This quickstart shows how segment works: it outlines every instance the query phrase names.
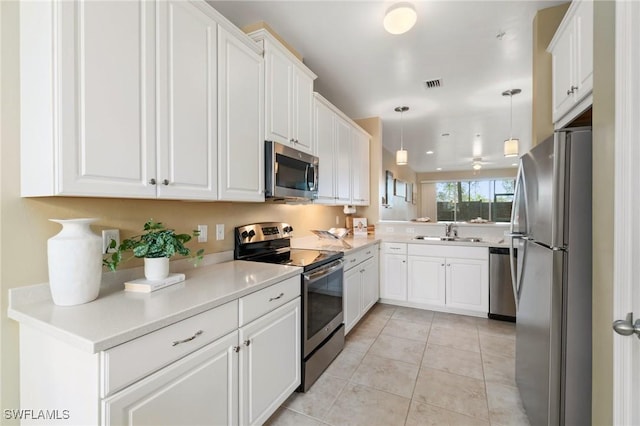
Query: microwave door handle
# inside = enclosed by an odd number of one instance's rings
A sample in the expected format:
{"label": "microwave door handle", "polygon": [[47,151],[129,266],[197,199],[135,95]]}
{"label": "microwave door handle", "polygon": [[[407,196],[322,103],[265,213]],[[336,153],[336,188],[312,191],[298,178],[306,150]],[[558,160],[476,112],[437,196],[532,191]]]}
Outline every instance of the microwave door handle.
{"label": "microwave door handle", "polygon": [[[312,164],[307,164],[305,168],[305,182],[307,187],[309,191],[314,191],[317,185],[317,175],[315,172],[315,166]],[[309,170],[314,168],[313,173],[313,180],[310,184],[309,179]]]}

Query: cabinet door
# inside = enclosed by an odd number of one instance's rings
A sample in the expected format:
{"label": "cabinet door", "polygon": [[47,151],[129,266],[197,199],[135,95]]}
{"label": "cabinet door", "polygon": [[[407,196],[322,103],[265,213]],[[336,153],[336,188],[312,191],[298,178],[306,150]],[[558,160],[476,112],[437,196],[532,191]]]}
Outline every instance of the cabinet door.
{"label": "cabinet door", "polygon": [[445,258],[420,256],[408,256],[408,301],[418,303],[445,306]]}
{"label": "cabinet door", "polygon": [[576,11],[575,21],[576,31],[576,48],[575,52],[576,58],[576,85],[578,88],[575,93],[575,102],[579,102],[593,90],[593,11],[594,3],[591,1],[581,1]]}
{"label": "cabinet door", "polygon": [[345,272],[344,277],[343,307],[344,313],[345,333],[348,333],[358,321],[361,316],[361,279],[362,281],[361,265],[357,265],[349,271]]}
{"label": "cabinet door", "polygon": [[155,25],[156,3],[141,1],[119,2],[97,1],[68,1],[55,4],[59,7],[57,43],[57,69],[53,77],[59,79],[57,86],[60,98],[56,104],[60,123],[57,135],[63,143],[56,159],[61,179],[54,193],[60,195],[114,196],[156,198],[156,187],[148,183],[155,175],[156,167],[155,94],[156,48]]}
{"label": "cabinet door", "polygon": [[367,135],[363,133],[358,128],[352,128],[352,193],[354,205],[369,205],[369,166],[370,162],[369,155],[369,139]]}
{"label": "cabinet door", "polygon": [[380,297],[384,299],[407,301],[407,256],[404,254],[390,254],[384,253],[381,257],[382,265],[381,270]]}
{"label": "cabinet door", "polygon": [[165,198],[216,200],[217,114],[217,23],[192,3],[172,0],[158,3],[159,15],[158,105],[159,111],[158,134],[158,172],[156,176],[158,197]]}
{"label": "cabinet door", "polygon": [[293,87],[292,91],[293,97],[292,111],[293,115],[292,120],[292,136],[296,141],[295,148],[310,154],[314,154],[312,121],[313,99],[313,80],[301,70],[294,66],[293,69]]}
{"label": "cabinet door", "polygon": [[239,424],[244,425],[263,424],[301,383],[301,312],[300,297],[240,328],[240,409]]}
{"label": "cabinet door", "polygon": [[447,284],[446,295],[447,306],[461,308],[486,313],[488,312],[488,270],[487,261],[468,259],[455,259],[447,258],[446,262],[446,280]]}
{"label": "cabinet door", "polygon": [[340,117],[336,115],[336,135],[335,146],[337,162],[337,172],[336,176],[337,184],[337,202],[340,204],[351,204],[351,167],[352,163],[351,158],[351,127],[349,123]]}
{"label": "cabinet door", "polygon": [[336,153],[334,149],[334,142],[335,136],[334,129],[335,113],[325,105],[316,99],[314,102],[314,131],[316,154],[319,159],[318,184],[318,198],[313,202],[319,204],[335,204],[336,190],[335,182],[336,172]]}
{"label": "cabinet door", "polygon": [[218,64],[219,86],[219,112],[218,163],[219,199],[229,201],[264,201],[264,142],[262,138],[263,130],[263,84],[264,66],[263,59],[246,45],[223,29],[219,27],[219,60]]}
{"label": "cabinet door", "polygon": [[553,108],[553,121],[556,122],[573,106],[574,98],[571,88],[576,84],[574,80],[574,62],[573,57],[575,46],[575,37],[574,26],[570,24],[565,29],[565,31],[558,40],[552,52],[552,68],[553,88],[552,92]]}
{"label": "cabinet door", "polygon": [[293,64],[283,53],[269,44],[269,42],[265,42],[266,86],[266,134],[265,139],[289,145],[291,145],[291,133],[292,125],[291,120],[292,112]]}
{"label": "cabinet door", "polygon": [[367,260],[358,268],[361,272],[361,314],[363,315],[378,301],[379,295],[379,283],[378,262],[375,261],[375,257]]}
{"label": "cabinet door", "polygon": [[238,331],[234,332],[212,343],[116,394],[102,401],[103,425],[110,425],[224,425],[237,424],[238,396],[238,356],[234,349],[238,341]]}

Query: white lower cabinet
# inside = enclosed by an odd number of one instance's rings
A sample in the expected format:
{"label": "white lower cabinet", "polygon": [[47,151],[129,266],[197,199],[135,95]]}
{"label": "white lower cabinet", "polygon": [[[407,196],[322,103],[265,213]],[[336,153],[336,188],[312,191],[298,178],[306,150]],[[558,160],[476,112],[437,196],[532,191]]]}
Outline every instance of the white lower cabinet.
{"label": "white lower cabinet", "polygon": [[301,306],[299,297],[284,306],[240,328],[240,340],[241,344],[240,355],[240,412],[239,425],[260,425],[266,421],[300,384],[301,374]]}
{"label": "white lower cabinet", "polygon": [[412,302],[445,306],[445,279],[445,258],[420,256],[408,256],[408,289],[407,300]]}
{"label": "white lower cabinet", "polygon": [[412,244],[408,244],[408,290],[407,301],[411,304],[418,304],[431,309],[443,308],[445,310],[486,315],[488,311],[488,249],[484,247],[450,246]]}
{"label": "white lower cabinet", "polygon": [[381,269],[380,298],[390,300],[403,301],[407,301],[407,244],[401,243],[382,243],[381,248]]}
{"label": "white lower cabinet", "polygon": [[343,309],[344,313],[345,333],[348,333],[367,312],[379,299],[379,277],[378,244],[365,248],[355,253],[345,255],[344,292]]}
{"label": "white lower cabinet", "polygon": [[103,401],[103,425],[228,425],[237,424],[238,402],[238,355],[235,351],[238,340],[238,330],[212,343]]}
{"label": "white lower cabinet", "polygon": [[[26,407],[52,407],[66,410],[68,418],[60,420],[55,424],[128,425],[259,425],[266,421],[301,383],[301,319],[300,276],[296,275],[266,288],[97,353],[78,348],[39,329],[20,324],[20,346],[21,406]],[[42,420],[32,419],[34,424],[40,424]],[[28,419],[22,424],[31,424]]]}

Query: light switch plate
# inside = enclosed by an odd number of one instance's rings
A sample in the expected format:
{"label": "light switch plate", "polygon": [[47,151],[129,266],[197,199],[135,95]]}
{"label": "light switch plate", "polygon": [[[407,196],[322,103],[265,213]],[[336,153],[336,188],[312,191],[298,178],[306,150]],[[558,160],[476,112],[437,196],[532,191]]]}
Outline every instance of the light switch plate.
{"label": "light switch plate", "polygon": [[224,240],[224,224],[216,224],[216,240]]}

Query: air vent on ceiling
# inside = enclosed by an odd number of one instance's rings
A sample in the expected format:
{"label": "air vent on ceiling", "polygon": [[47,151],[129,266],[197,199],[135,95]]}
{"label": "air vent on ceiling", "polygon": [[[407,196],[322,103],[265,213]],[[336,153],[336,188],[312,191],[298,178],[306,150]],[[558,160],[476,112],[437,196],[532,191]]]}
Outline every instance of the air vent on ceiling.
{"label": "air vent on ceiling", "polygon": [[424,88],[426,89],[430,89],[434,88],[441,87],[442,83],[442,79],[430,79],[432,80],[428,80],[424,81]]}

